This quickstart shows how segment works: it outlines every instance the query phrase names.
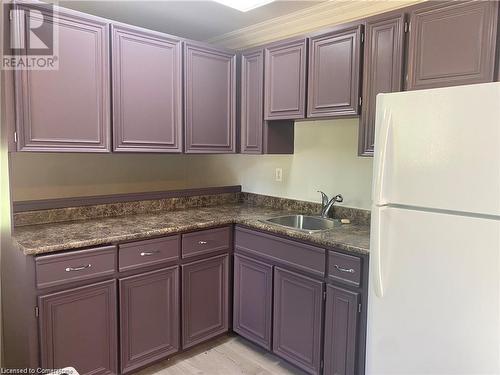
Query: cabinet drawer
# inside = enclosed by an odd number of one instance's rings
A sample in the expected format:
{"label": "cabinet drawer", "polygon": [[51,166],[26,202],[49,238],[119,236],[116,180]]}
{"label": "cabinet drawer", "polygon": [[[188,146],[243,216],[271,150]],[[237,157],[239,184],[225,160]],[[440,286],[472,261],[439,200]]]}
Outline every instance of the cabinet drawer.
{"label": "cabinet drawer", "polygon": [[180,236],[177,235],[168,237],[141,241],[119,245],[119,270],[120,272],[132,269],[164,263],[177,260],[179,256],[180,244]]}
{"label": "cabinet drawer", "polygon": [[187,258],[217,251],[229,250],[231,245],[231,227],[222,227],[224,228],[219,228],[199,231],[182,235],[182,258]]}
{"label": "cabinet drawer", "polygon": [[37,288],[44,288],[72,282],[113,275],[116,269],[116,246],[106,246],[103,247],[60,254],[40,256],[35,259],[36,265],[36,282]]}
{"label": "cabinet drawer", "polygon": [[325,272],[325,264],[326,258],[324,249],[275,236],[242,228],[237,228],[235,232],[235,250],[241,252],[253,254],[267,259],[274,262],[292,267],[323,277]]}
{"label": "cabinet drawer", "polygon": [[360,258],[339,253],[330,251],[329,256],[328,277],[333,280],[339,281],[353,285],[359,286],[361,281],[361,272],[362,266]]}

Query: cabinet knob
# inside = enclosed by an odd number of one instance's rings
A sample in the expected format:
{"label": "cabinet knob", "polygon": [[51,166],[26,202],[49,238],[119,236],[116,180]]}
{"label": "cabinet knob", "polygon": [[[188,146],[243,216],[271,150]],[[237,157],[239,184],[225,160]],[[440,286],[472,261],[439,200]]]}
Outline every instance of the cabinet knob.
{"label": "cabinet knob", "polygon": [[79,271],[93,267],[92,266],[91,264],[87,264],[87,265],[76,267],[67,267],[65,270],[66,272]]}
{"label": "cabinet knob", "polygon": [[354,274],[355,272],[355,270],[351,268],[350,269],[344,268],[341,267],[336,264],[335,263],[334,268],[341,272],[349,273]]}
{"label": "cabinet knob", "polygon": [[199,242],[198,240],[198,244],[203,245],[207,244],[207,241],[200,240]]}
{"label": "cabinet knob", "polygon": [[155,250],[157,251],[141,252],[140,255],[142,257],[147,256],[151,256],[159,253],[159,251]]}

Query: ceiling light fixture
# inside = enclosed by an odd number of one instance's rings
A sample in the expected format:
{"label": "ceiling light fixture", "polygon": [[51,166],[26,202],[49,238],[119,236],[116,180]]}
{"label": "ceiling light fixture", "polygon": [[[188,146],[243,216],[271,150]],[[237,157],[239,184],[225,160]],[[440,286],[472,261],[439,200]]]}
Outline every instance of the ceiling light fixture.
{"label": "ceiling light fixture", "polygon": [[246,12],[248,11],[262,6],[275,1],[276,0],[213,0],[216,2],[221,4],[232,8],[242,12]]}

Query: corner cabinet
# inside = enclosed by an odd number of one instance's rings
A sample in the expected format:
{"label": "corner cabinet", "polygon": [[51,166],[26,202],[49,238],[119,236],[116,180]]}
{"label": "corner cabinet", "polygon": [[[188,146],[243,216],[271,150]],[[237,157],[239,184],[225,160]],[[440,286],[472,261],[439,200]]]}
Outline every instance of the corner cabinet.
{"label": "corner cabinet", "polygon": [[186,42],[184,49],[185,128],[185,153],[236,153],[236,57],[234,53],[208,46],[200,43]]}
{"label": "corner cabinet", "polygon": [[450,2],[419,6],[410,13],[410,31],[408,57],[408,75],[406,88],[410,90],[490,82],[494,80],[494,74],[497,38],[498,1],[477,1],[455,2]]}
{"label": "corner cabinet", "polygon": [[405,13],[398,12],[379,15],[366,20],[365,25],[364,65],[363,92],[363,105],[361,111],[358,154],[362,156],[373,156],[374,149],[375,125],[376,94],[403,91],[403,66],[405,31]]}
{"label": "corner cabinet", "polygon": [[[58,28],[57,70],[18,70],[15,74],[16,95],[17,151],[87,152],[111,152],[110,128],[109,23],[102,19],[76,12],[60,9],[54,13],[41,6],[34,6],[17,5],[19,9],[24,10],[24,20],[14,20],[23,26],[41,23],[40,17],[49,21],[42,24],[42,29],[54,23]],[[24,33],[29,34],[27,28]]]}
{"label": "corner cabinet", "polygon": [[137,152],[182,152],[182,45],[180,40],[168,35],[126,25],[112,25],[113,121],[114,151]]}
{"label": "corner cabinet", "polygon": [[359,113],[359,98],[361,67],[361,38],[363,25],[359,24],[337,27],[328,32],[313,36],[309,40],[308,108],[307,117],[330,117],[353,116]]}
{"label": "corner cabinet", "polygon": [[71,366],[75,368],[79,374],[97,375],[118,374],[117,370],[116,289],[116,284],[114,280],[103,282],[51,294],[40,296],[38,302],[40,313],[39,321],[40,331],[41,367],[53,369]]}
{"label": "corner cabinet", "polygon": [[265,49],[265,70],[264,117],[267,120],[292,119],[299,119],[305,117],[305,107],[307,48],[306,39],[297,39],[284,41],[269,45]]}

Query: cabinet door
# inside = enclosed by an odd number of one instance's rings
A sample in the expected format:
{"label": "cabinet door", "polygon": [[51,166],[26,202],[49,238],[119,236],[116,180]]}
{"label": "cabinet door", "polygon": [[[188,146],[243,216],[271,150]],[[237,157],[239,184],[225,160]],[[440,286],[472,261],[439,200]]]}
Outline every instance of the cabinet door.
{"label": "cabinet door", "polygon": [[262,153],[263,147],[262,143],[263,139],[263,128],[264,124],[263,115],[263,97],[264,71],[264,53],[262,49],[242,53],[241,58],[241,153],[254,153],[258,154]]}
{"label": "cabinet door", "polygon": [[356,349],[358,322],[358,312],[359,294],[330,285],[326,286],[325,331],[325,366],[324,375],[352,375],[356,374]]}
{"label": "cabinet door", "polygon": [[234,153],[236,149],[235,144],[235,119],[236,113],[235,106],[236,102],[235,77],[235,54],[190,42],[185,44],[185,56],[184,60],[185,68],[185,153]]}
{"label": "cabinet door", "polygon": [[113,82],[113,125],[114,151],[153,152],[181,152],[182,118],[181,60],[182,58],[181,41],[167,35],[130,26],[112,25],[112,35],[113,53],[112,60]]}
{"label": "cabinet door", "polygon": [[223,255],[183,265],[182,266],[182,303],[183,329],[182,340],[184,349],[188,348],[215,336],[222,334],[228,330],[228,255]]}
{"label": "cabinet door", "polygon": [[272,306],[272,266],[240,255],[235,255],[234,260],[234,305],[233,330],[248,339],[264,347],[269,350],[271,349],[271,328],[272,322],[271,318]]}
{"label": "cabinet door", "polygon": [[479,83],[493,81],[496,44],[496,36],[498,12],[498,1],[479,1],[457,2],[452,1],[436,5],[419,7],[411,13],[410,29],[407,90]]}
{"label": "cabinet door", "polygon": [[110,152],[110,118],[109,45],[109,24],[101,19],[75,12],[67,12],[61,9],[54,13],[43,9],[38,12],[30,12],[28,7],[21,6],[25,15],[24,25],[38,24],[41,14],[48,22],[42,24],[41,29],[46,28],[53,23],[58,27],[58,50],[57,54],[58,70],[20,70],[16,72],[17,117],[18,151],[93,152]]}
{"label": "cabinet door", "polygon": [[39,297],[39,308],[41,364],[42,368],[60,368],[71,366],[75,368],[79,374],[117,374],[116,301],[116,282],[112,280]]}
{"label": "cabinet door", "polygon": [[179,350],[179,301],[178,266],[120,279],[119,281],[120,303],[121,373],[127,373],[174,353]]}
{"label": "cabinet door", "polygon": [[304,39],[290,41],[277,43],[267,47],[265,50],[265,120],[282,119],[297,119],[305,117],[306,48],[306,40]]}
{"label": "cabinet door", "polygon": [[376,94],[383,93],[402,91],[403,85],[404,27],[405,13],[389,13],[373,17],[366,21],[365,28],[363,95],[363,103],[361,111],[358,152],[360,156],[373,156],[374,149]]}
{"label": "cabinet door", "polygon": [[324,117],[350,116],[359,114],[360,59],[361,53],[361,41],[362,25],[357,24],[351,26],[337,28],[328,33],[311,37],[309,41],[308,108],[307,117]]}
{"label": "cabinet door", "polygon": [[321,336],[323,283],[319,281],[276,267],[274,275],[274,308],[273,331],[273,351],[280,356],[311,374],[320,374]]}

